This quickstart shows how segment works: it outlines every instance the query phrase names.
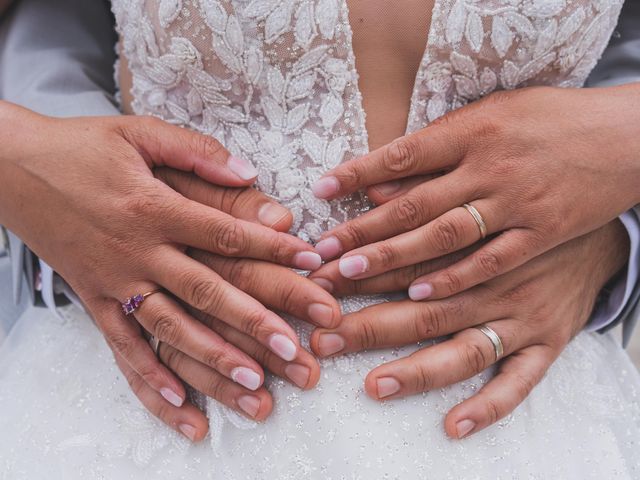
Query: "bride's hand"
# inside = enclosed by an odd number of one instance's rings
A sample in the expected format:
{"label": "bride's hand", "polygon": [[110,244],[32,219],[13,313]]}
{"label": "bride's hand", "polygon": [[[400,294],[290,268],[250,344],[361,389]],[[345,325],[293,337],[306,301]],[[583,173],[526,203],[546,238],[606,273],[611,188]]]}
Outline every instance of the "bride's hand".
{"label": "bride's hand", "polygon": [[[333,199],[367,187],[374,200],[382,198],[385,204],[327,233],[315,248],[326,260],[342,253],[339,270],[345,277],[361,279],[444,255],[475,243],[481,236],[480,222],[462,205],[470,204],[483,218],[488,236],[497,235],[475,253],[444,269],[413,280],[408,292],[414,300],[448,297],[509,271],[563,242],[599,228],[639,202],[640,109],[631,106],[640,102],[640,83],[628,86],[603,89],[534,88],[496,93],[447,115],[427,128],[402,138],[361,158],[347,162],[325,175],[314,187],[317,197]],[[440,172],[440,176],[425,182],[421,176]]]}
{"label": "bride's hand", "polygon": [[[249,163],[231,156],[216,140],[146,117],[110,117],[60,120],[46,117],[0,101],[0,222],[22,238],[37,255],[51,265],[74,289],[97,322],[112,349],[128,363],[152,389],[174,404],[181,405],[186,397],[182,383],[162,364],[140,334],[139,324],[124,315],[119,303],[133,295],[163,288],[197,310],[204,311],[252,337],[288,362],[305,354],[294,331],[284,320],[184,252],[187,247],[199,248],[224,256],[258,259],[296,268],[317,269],[321,259],[300,239],[248,221],[242,220],[184,197],[153,176],[151,168],[165,165],[192,172],[212,183],[235,187],[247,186],[254,182],[257,172]],[[150,313],[140,320],[145,328],[162,340],[230,378],[237,367],[248,368],[264,378],[256,362],[238,349],[220,341],[220,337],[191,316],[164,292],[150,296],[143,304]],[[277,220],[270,215],[279,211],[267,208],[259,213],[268,225]]]}
{"label": "bride's hand", "polygon": [[[452,338],[435,345],[421,349],[409,356],[377,367],[368,374],[365,383],[366,392],[375,399],[390,399],[436,389],[470,378],[495,363],[496,354],[492,342],[474,326],[486,324],[499,335],[504,346],[504,359],[498,365],[497,374],[475,395],[453,408],[445,419],[446,432],[453,438],[461,438],[488,426],[508,414],[526,398],[570,340],[585,325],[600,289],[623,266],[628,254],[628,235],[618,220],[596,231],[561,245],[504,275],[449,298],[424,302],[405,300],[380,304],[346,316],[337,329],[318,329],[311,335],[312,350],[322,357],[367,349],[395,347],[452,334]],[[323,278],[322,285],[332,285],[335,295],[369,294],[395,291],[404,288],[415,278],[416,270],[427,272],[441,268],[458,260],[459,254],[361,280],[347,280],[339,274],[337,262],[332,262],[325,271],[312,274],[312,278]]]}
{"label": "bride's hand", "polygon": [[[250,356],[256,363],[254,367],[261,375],[245,370],[236,371],[237,384],[207,364],[198,361],[191,356],[165,343],[159,344],[158,355],[163,362],[184,381],[206,395],[255,420],[263,420],[271,413],[273,402],[269,392],[261,386],[263,379],[261,367],[303,389],[309,389],[316,385],[320,374],[319,365],[313,356],[303,350],[294,362],[286,362],[248,335],[220,320],[190,308],[190,313],[218,335],[220,339]],[[336,299],[313,282],[285,267],[258,260],[222,257],[200,250],[191,250],[188,255],[210,268],[231,284],[270,309],[284,312],[318,326],[337,326],[341,316]],[[154,174],[172,188],[190,199],[225,212],[236,218],[257,222],[260,210],[267,204],[280,209],[284,213],[273,227],[279,231],[288,231],[292,222],[292,214],[253,188],[235,189],[214,186],[188,174],[165,168],[155,170]],[[120,359],[118,363],[133,390],[145,407],[168,425],[179,429],[193,441],[201,440],[207,433],[208,423],[203,413],[188,402],[180,407],[173,406],[149,387],[135,371]],[[136,318],[144,323],[147,317],[154,318],[154,312],[144,303],[136,313]],[[166,320],[177,327],[183,319],[175,318]],[[212,355],[222,354],[227,347],[222,344]]]}

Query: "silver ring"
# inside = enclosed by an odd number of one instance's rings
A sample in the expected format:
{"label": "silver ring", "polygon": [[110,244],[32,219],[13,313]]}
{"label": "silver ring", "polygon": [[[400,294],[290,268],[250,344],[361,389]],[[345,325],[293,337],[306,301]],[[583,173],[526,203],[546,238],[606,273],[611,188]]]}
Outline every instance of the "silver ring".
{"label": "silver ring", "polygon": [[157,357],[159,348],[160,342],[157,337],[153,336],[150,336],[148,340],[149,344],[153,350]]}
{"label": "silver ring", "polygon": [[503,356],[504,352],[504,347],[502,342],[498,334],[492,329],[486,325],[482,324],[474,327],[484,334],[491,342],[494,348],[495,354],[495,361],[497,361]]}
{"label": "silver ring", "polygon": [[486,238],[487,234],[487,227],[485,222],[482,216],[479,212],[473,205],[469,204],[464,204],[463,206],[471,215],[474,219],[477,224],[480,231],[481,237],[482,239]]}

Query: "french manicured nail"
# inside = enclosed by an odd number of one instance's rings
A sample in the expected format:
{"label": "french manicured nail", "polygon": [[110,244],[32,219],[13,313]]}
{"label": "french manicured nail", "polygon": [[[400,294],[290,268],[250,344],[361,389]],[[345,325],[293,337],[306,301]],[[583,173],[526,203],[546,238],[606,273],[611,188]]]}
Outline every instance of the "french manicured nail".
{"label": "french manicured nail", "polygon": [[334,289],[334,287],[332,282],[326,279],[322,278],[311,278],[311,280],[325,290],[330,293],[332,293]]}
{"label": "french manicured nail", "polygon": [[339,181],[336,177],[331,176],[322,178],[315,182],[312,187],[312,192],[317,198],[324,199],[330,198],[338,192],[340,187]]}
{"label": "french manicured nail", "polygon": [[195,439],[196,431],[195,427],[192,426],[188,424],[180,424],[179,426],[179,430],[188,438],[193,442]]}
{"label": "french manicured nail", "polygon": [[285,208],[280,205],[273,203],[266,203],[259,209],[258,214],[258,219],[260,223],[271,228],[277,224],[284,218],[288,215],[289,211]]}
{"label": "french manicured nail", "polygon": [[361,274],[366,272],[369,268],[369,262],[366,256],[360,255],[354,255],[340,259],[339,264],[339,270],[342,275],[347,278],[353,278]]}
{"label": "french manicured nail", "polygon": [[231,371],[230,375],[233,381],[241,385],[250,390],[256,390],[260,387],[261,383],[261,379],[260,375],[256,372],[248,368],[244,367],[236,367]]}
{"label": "french manicured nail", "polygon": [[400,384],[395,378],[389,377],[381,377],[376,380],[377,385],[378,397],[383,398],[390,396],[396,393],[400,390]]}
{"label": "french manicured nail", "polygon": [[389,196],[397,192],[401,187],[401,182],[397,181],[392,181],[388,182],[382,183],[372,187],[384,196]]}
{"label": "french manicured nail", "polygon": [[333,309],[329,306],[324,304],[316,303],[312,303],[308,308],[308,314],[311,320],[320,326],[328,328],[332,326],[333,320]]}
{"label": "french manicured nail", "polygon": [[423,300],[429,298],[433,293],[433,288],[431,284],[427,283],[420,283],[411,286],[408,290],[408,294],[410,298],[415,301]]}
{"label": "french manicured nail", "polygon": [[318,340],[318,349],[321,356],[326,357],[337,353],[341,351],[346,347],[346,343],[343,337],[337,334],[331,333],[325,333],[321,334]]}
{"label": "french manicured nail", "polygon": [[476,423],[468,419],[459,421],[456,425],[456,429],[457,435],[459,439],[463,438],[471,432],[475,427]]}
{"label": "french manicured nail", "polygon": [[291,361],[296,358],[297,352],[297,348],[293,341],[292,341],[287,337],[281,334],[274,334],[270,337],[269,344],[270,348],[281,358],[286,361]]}
{"label": "french manicured nail", "polygon": [[185,401],[181,397],[172,390],[168,388],[161,388],[160,393],[168,402],[177,407],[181,407]]}
{"label": "french manicured nail", "polygon": [[317,270],[322,264],[322,260],[321,256],[317,253],[311,252],[300,252],[295,254],[293,258],[293,263],[295,267],[304,270]]}
{"label": "french manicured nail", "polygon": [[241,158],[232,155],[228,157],[227,163],[227,167],[235,174],[239,177],[244,180],[249,180],[253,179],[257,177],[258,173],[257,169],[247,161]]}
{"label": "french manicured nail", "polygon": [[329,237],[323,240],[322,240],[316,244],[315,249],[318,254],[325,260],[330,259],[340,254],[342,250],[342,246],[338,238],[334,237]]}
{"label": "french manicured nail", "polygon": [[257,397],[249,395],[240,396],[237,400],[237,403],[240,408],[251,417],[255,418],[259,410],[261,401]]}
{"label": "french manicured nail", "polygon": [[306,387],[309,380],[310,373],[310,369],[306,366],[295,364],[291,364],[286,366],[284,371],[287,377],[299,387],[302,388]]}

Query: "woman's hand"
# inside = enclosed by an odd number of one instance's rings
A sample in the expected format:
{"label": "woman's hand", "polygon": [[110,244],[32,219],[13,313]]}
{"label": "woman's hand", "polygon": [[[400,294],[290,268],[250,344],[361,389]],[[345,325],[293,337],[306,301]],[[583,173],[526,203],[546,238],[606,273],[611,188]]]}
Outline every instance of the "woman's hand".
{"label": "woman's hand", "polygon": [[[252,370],[236,369],[230,379],[216,369],[214,360],[202,364],[187,351],[181,351],[167,343],[160,343],[157,355],[179,378],[206,395],[255,420],[264,420],[271,412],[273,403],[271,395],[262,385],[264,377],[263,368],[303,389],[310,389],[316,385],[320,374],[319,365],[313,356],[303,349],[294,362],[286,362],[247,334],[213,317],[189,308],[190,313],[218,336],[218,343],[209,346],[212,357],[221,356],[230,348],[239,350],[251,358]],[[285,267],[263,261],[223,257],[200,250],[191,250],[189,255],[213,270],[225,280],[270,309],[284,312],[315,325],[337,326],[341,317],[340,310],[334,297],[306,278]],[[164,168],[154,170],[155,176],[186,197],[244,220],[258,222],[259,213],[267,204],[272,208],[279,208],[285,213],[273,227],[279,231],[288,231],[293,219],[291,213],[255,189],[249,188],[230,188],[214,186],[192,175]],[[172,405],[145,383],[143,379],[124,361],[116,355],[118,363],[134,392],[146,408],[168,425],[179,430],[193,441],[202,440],[208,431],[208,421],[202,412],[187,401],[180,407]],[[134,315],[143,324],[156,316],[151,296]],[[179,329],[185,319],[178,317],[166,318],[167,328]]]}
{"label": "woman's hand", "polygon": [[[188,199],[154,177],[151,168],[164,165],[195,173],[209,182],[232,187],[243,187],[252,184],[257,173],[249,163],[232,156],[215,140],[148,117],[112,117],[59,120],[41,116],[4,102],[0,106],[0,222],[20,236],[36,254],[49,263],[71,286],[86,305],[114,351],[154,390],[176,406],[185,400],[184,386],[157,358],[140,333],[138,324],[123,314],[120,303],[129,296],[163,288],[188,305],[217,318],[249,336],[287,362],[305,356],[293,329],[280,317],[184,252],[188,246],[226,257],[250,258],[308,270],[318,268],[321,260],[304,241],[262,225],[257,225]],[[161,340],[229,378],[239,380],[235,368],[244,368],[264,378],[255,361],[235,347],[222,343],[219,336],[190,315],[165,292],[150,296],[144,303],[146,313],[138,317],[145,328]],[[257,214],[264,224],[274,224],[284,211],[272,202]]]}
{"label": "woman's hand", "polygon": [[[443,298],[465,290],[511,270],[559,244],[599,228],[640,201],[640,107],[640,84],[604,89],[533,88],[495,94],[451,113],[423,130],[400,139],[364,157],[345,163],[325,175],[315,186],[316,196],[333,199],[367,187],[371,197],[387,203],[328,232],[315,248],[326,260],[347,251],[340,261],[340,271],[346,278],[360,279],[442,256],[473,244],[481,238],[480,225],[463,205],[470,204],[479,212],[487,227],[487,235],[497,235],[475,253],[444,269],[413,280],[408,293],[415,300]],[[422,175],[440,173],[438,177],[425,182]]]}
{"label": "woman's hand", "polygon": [[[450,339],[418,351],[407,357],[379,366],[368,374],[365,383],[366,392],[376,400],[391,399],[439,388],[470,378],[495,363],[495,350],[490,340],[474,327],[485,323],[499,335],[504,346],[504,358],[498,366],[497,375],[476,394],[453,408],[445,418],[445,429],[452,438],[461,438],[487,427],[509,413],[524,400],[574,335],[582,329],[590,315],[597,295],[605,283],[623,266],[628,254],[628,235],[618,220],[596,231],[561,245],[504,275],[449,298],[424,302],[406,300],[375,305],[345,317],[336,329],[317,329],[311,337],[312,350],[323,357],[368,349],[395,347],[453,334]],[[332,262],[324,272],[316,272],[310,277],[323,285],[332,285],[335,295],[369,294],[394,291],[404,288],[415,278],[416,268],[425,273],[457,261],[457,255],[386,273],[373,278],[353,281],[345,279],[339,274],[337,262]]]}

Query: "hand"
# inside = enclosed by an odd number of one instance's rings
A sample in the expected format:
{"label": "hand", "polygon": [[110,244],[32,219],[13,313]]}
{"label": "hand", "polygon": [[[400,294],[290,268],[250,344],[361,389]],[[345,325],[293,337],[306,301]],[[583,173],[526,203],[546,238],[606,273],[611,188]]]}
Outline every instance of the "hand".
{"label": "hand", "polygon": [[[444,387],[471,377],[495,363],[495,351],[492,342],[473,326],[486,324],[499,335],[504,346],[504,359],[498,365],[497,375],[476,394],[453,408],[445,418],[445,430],[452,438],[461,438],[485,428],[508,414],[526,398],[570,340],[586,324],[600,288],[624,265],[629,246],[627,233],[619,221],[615,221],[596,231],[557,247],[509,273],[449,298],[424,302],[406,300],[376,305],[344,317],[340,326],[334,329],[316,329],[311,338],[312,350],[322,357],[367,349],[396,347],[453,334],[449,339],[418,351],[407,357],[379,366],[369,373],[365,381],[365,389],[373,399],[386,400]],[[337,262],[332,262],[324,273],[314,272],[311,279],[330,281],[336,295],[369,294],[396,291],[408,285],[415,276],[415,265],[367,279],[353,281],[345,279],[339,274]],[[427,272],[458,260],[454,256],[423,264],[418,268]]]}
{"label": "hand", "polygon": [[[216,370],[166,343],[159,344],[158,355],[163,362],[184,381],[208,396],[257,421],[263,420],[271,413],[273,402],[271,395],[262,385],[264,375],[260,372],[262,367],[305,390],[316,386],[320,373],[319,366],[315,358],[303,350],[294,362],[286,362],[249,336],[219,320],[190,308],[190,313],[220,337],[220,343],[227,342],[253,359],[253,370],[236,370],[235,382]],[[282,311],[315,325],[337,326],[341,316],[336,300],[328,293],[309,280],[284,267],[266,262],[248,259],[227,258],[199,250],[192,250],[190,256],[210,268],[231,284],[273,310]],[[255,189],[250,188],[236,189],[213,186],[190,174],[162,168],[154,171],[155,176],[186,197],[244,220],[258,222],[259,213],[265,204],[286,212],[273,227],[281,231],[287,231],[293,222],[291,213]],[[188,402],[179,407],[170,404],[159,394],[151,389],[127,363],[116,357],[120,367],[136,395],[146,407],[168,425],[180,431],[193,441],[202,440],[208,431],[208,423],[203,413]],[[155,317],[146,301],[135,314],[143,322],[146,317]],[[212,355],[221,355],[228,347],[223,344],[210,346]],[[177,326],[183,321],[179,318],[166,319]]]}
{"label": "hand", "polygon": [[[185,401],[183,384],[160,362],[142,336],[139,325],[121,312],[120,302],[134,294],[163,288],[187,304],[217,318],[252,337],[288,362],[304,355],[294,331],[284,320],[204,265],[184,254],[187,247],[199,248],[226,257],[251,258],[308,270],[319,267],[320,259],[304,241],[261,225],[254,224],[186,198],[153,176],[151,168],[165,165],[194,173],[211,183],[242,188],[254,182],[257,171],[248,163],[231,155],[215,140],[148,117],[112,117],[59,120],[41,116],[4,102],[0,102],[0,222],[20,236],[36,254],[49,263],[74,289],[96,321],[112,349],[155,391],[177,406]],[[219,336],[192,317],[169,294],[157,293],[144,301],[146,314],[137,316],[143,327],[161,340],[231,379],[235,368],[243,367],[264,378],[254,359],[229,344],[217,351],[223,343]],[[267,208],[259,213],[268,225],[277,220],[272,214],[282,215],[282,209]]]}
{"label": "hand", "polygon": [[[316,196],[332,199],[365,188],[384,205],[327,233],[315,248],[326,260],[346,251],[339,268],[344,277],[362,279],[444,255],[475,243],[481,236],[479,226],[462,204],[472,204],[482,216],[492,239],[475,253],[446,268],[414,280],[409,289],[409,296],[415,300],[444,298],[479,284],[513,269],[559,244],[598,228],[639,202],[640,164],[637,160],[640,144],[638,110],[629,106],[640,99],[640,83],[631,86],[602,89],[533,88],[495,94],[451,113],[425,129],[336,168],[315,185]],[[441,173],[437,178],[424,182],[421,175]]]}

